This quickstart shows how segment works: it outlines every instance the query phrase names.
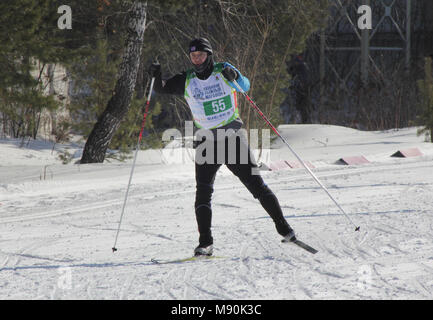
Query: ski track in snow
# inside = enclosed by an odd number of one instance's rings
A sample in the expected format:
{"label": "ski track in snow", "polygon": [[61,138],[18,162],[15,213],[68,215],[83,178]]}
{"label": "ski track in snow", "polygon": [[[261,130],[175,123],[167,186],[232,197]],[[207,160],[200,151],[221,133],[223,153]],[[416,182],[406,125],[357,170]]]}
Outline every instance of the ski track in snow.
{"label": "ski track in snow", "polygon": [[403,159],[360,166],[325,166],[313,170],[352,219],[362,227],[357,233],[346,218],[304,170],[285,170],[263,174],[264,180],[277,195],[286,217],[300,239],[319,250],[315,256],[294,245],[281,243],[271,220],[237,178],[223,170],[217,175],[213,200],[213,229],[215,241],[215,254],[223,259],[159,265],[150,262],[151,258],[169,259],[189,257],[197,243],[198,237],[193,209],[195,186],[192,166],[185,166],[185,172],[171,177],[166,171],[175,172],[175,167],[155,166],[151,172],[143,166],[136,169],[115,253],[111,251],[117,229],[130,169],[129,164],[95,167],[89,179],[89,170],[64,169],[60,174],[53,168],[53,179],[41,181],[15,178],[8,183],[0,183],[0,299],[433,299],[433,208],[431,202],[433,186],[432,156],[415,159]]}

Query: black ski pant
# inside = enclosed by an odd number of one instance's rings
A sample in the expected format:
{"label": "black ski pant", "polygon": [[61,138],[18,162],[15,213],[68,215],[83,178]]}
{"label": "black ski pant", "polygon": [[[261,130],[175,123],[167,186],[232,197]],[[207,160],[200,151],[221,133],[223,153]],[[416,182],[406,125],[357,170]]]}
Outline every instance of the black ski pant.
{"label": "black ski pant", "polygon": [[[213,243],[211,228],[212,215],[211,200],[214,189],[213,187],[216,174],[221,165],[225,164],[232,173],[237,176],[254,197],[258,200],[274,222],[278,233],[283,236],[287,235],[292,229],[285,219],[277,198],[269,187],[265,183],[260,175],[256,171],[257,166],[252,156],[247,143],[244,138],[236,137],[235,149],[234,142],[230,143],[228,138],[222,141],[217,141],[209,143],[205,149],[198,147],[196,150],[196,162],[195,166],[196,188],[195,211],[199,234],[199,246],[205,247]],[[213,161],[208,161],[204,163],[197,163],[197,157],[205,156],[213,144],[214,152]],[[233,162],[233,152],[236,152],[236,158]],[[224,157],[221,157],[221,153],[224,149]]]}

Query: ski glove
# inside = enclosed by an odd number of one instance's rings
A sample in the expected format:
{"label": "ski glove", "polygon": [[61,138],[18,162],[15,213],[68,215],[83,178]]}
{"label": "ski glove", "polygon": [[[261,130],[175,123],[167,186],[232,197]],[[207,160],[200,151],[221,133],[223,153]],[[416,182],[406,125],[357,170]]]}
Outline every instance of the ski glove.
{"label": "ski glove", "polygon": [[152,63],[152,65],[150,66],[148,71],[150,76],[152,77],[156,77],[161,74],[161,65],[158,63]]}
{"label": "ski glove", "polygon": [[223,76],[230,82],[234,81],[232,80],[237,80],[239,76],[237,72],[232,68],[228,66],[222,70],[222,72]]}

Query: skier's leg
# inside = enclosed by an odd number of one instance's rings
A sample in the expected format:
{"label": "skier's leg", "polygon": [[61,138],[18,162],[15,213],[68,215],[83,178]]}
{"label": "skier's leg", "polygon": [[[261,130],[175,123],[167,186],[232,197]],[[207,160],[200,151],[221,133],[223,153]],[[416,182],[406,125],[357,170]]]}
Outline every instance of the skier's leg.
{"label": "skier's leg", "polygon": [[211,224],[212,216],[211,201],[213,190],[213,186],[216,174],[221,164],[213,163],[206,163],[200,164],[196,162],[195,167],[196,188],[195,211],[199,234],[199,247],[207,247],[213,244],[213,239],[211,231]]}
{"label": "skier's leg", "polygon": [[262,206],[273,220],[275,224],[278,233],[284,237],[293,232],[293,230],[287,222],[283,215],[283,213],[277,198],[270,188],[266,185],[261,176],[257,174],[253,174],[253,170],[257,167],[248,146],[240,140],[237,150],[237,153],[244,152],[248,152],[248,164],[226,164],[230,171],[237,176],[252,194],[254,198],[258,199]]}
{"label": "skier's leg", "polygon": [[268,188],[269,192],[263,195],[259,196],[259,200],[262,206],[268,213],[273,220],[275,224],[278,233],[284,237],[288,235],[293,232],[293,230],[288,223],[284,217],[281,207],[277,198],[273,192]]}

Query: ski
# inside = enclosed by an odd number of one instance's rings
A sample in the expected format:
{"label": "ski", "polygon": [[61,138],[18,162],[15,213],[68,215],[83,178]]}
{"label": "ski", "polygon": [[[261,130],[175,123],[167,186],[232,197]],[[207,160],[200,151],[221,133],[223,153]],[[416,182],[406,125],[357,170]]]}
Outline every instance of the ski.
{"label": "ski", "polygon": [[155,264],[172,264],[189,262],[200,261],[211,260],[224,258],[220,256],[193,256],[191,257],[175,259],[169,260],[171,259],[157,259],[153,258],[152,257],[151,262]]}
{"label": "ski", "polygon": [[282,242],[285,243],[292,243],[296,245],[313,254],[315,254],[319,251],[315,249],[302,241],[297,239],[291,241],[283,239]]}

